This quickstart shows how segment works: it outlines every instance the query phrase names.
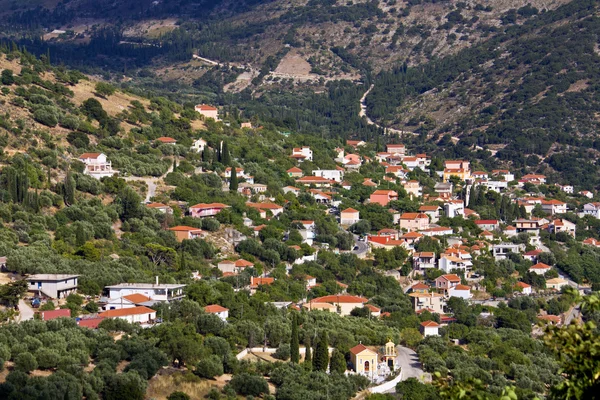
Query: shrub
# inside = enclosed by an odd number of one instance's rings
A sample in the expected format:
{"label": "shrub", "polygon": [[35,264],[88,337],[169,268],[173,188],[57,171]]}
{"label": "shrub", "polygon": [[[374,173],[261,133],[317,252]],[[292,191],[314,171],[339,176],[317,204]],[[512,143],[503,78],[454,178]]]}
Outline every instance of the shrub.
{"label": "shrub", "polygon": [[199,376],[204,378],[211,379],[215,377],[223,374],[223,365],[221,361],[221,358],[215,355],[213,355],[199,361],[196,367],[195,374]]}
{"label": "shrub", "polygon": [[291,351],[290,346],[289,344],[281,344],[273,355],[273,357],[280,360],[284,360],[284,361],[290,358]]}
{"label": "shrub", "polygon": [[24,352],[15,357],[14,363],[15,361],[15,369],[19,371],[25,372],[27,373],[37,369],[38,365],[36,358],[29,352]]}
{"label": "shrub", "polygon": [[44,125],[51,127],[55,127],[58,123],[58,119],[57,115],[47,108],[38,108],[33,114],[33,118],[38,122]]}
{"label": "shrub", "polygon": [[259,396],[264,393],[268,393],[269,389],[266,380],[260,376],[252,375],[245,373],[241,373],[243,374],[236,375],[232,378],[229,384],[235,391],[238,394],[245,396]]}

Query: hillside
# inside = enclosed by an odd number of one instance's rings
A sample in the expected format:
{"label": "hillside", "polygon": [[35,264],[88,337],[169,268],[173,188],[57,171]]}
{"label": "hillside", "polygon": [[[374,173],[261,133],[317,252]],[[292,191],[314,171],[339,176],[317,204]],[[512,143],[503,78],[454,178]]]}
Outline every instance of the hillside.
{"label": "hillside", "polygon": [[599,184],[596,161],[599,155],[600,143],[597,133],[599,126],[598,113],[600,109],[596,91],[600,82],[600,59],[597,42],[600,31],[600,20],[595,14],[598,8],[597,2],[574,2],[556,11],[540,15],[523,26],[508,30],[483,43],[452,56],[414,68],[397,68],[389,72],[383,72],[374,79],[376,85],[367,98],[368,115],[388,126],[414,131],[437,140],[446,134],[459,138],[464,146],[489,149],[500,160],[509,161],[516,167],[528,167],[550,175],[554,170],[562,180],[592,188]]}

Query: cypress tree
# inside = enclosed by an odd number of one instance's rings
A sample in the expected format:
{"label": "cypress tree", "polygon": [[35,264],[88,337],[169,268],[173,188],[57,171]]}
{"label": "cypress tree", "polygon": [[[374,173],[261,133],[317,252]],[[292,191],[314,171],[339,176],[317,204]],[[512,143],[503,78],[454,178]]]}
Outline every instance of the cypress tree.
{"label": "cypress tree", "polygon": [[230,165],[231,163],[231,158],[229,153],[227,141],[224,141],[222,147],[221,156],[221,160],[222,164],[226,165]]}
{"label": "cypress tree", "polygon": [[311,343],[310,338],[307,338],[305,341],[305,350],[306,348],[304,363],[307,365],[311,366],[312,364],[312,358]]}
{"label": "cypress tree", "polygon": [[291,338],[290,342],[291,362],[298,364],[300,359],[299,346],[298,322],[296,313],[294,313],[292,317],[292,321]]}
{"label": "cypress tree", "polygon": [[313,360],[313,370],[317,371],[321,371],[325,372],[329,364],[328,341],[327,332],[323,331],[317,343]]}
{"label": "cypress tree", "polygon": [[174,156],[173,163],[173,172],[175,172],[177,168],[177,160]]}
{"label": "cypress tree", "polygon": [[86,237],[83,225],[82,223],[77,224],[75,235],[76,233],[76,246],[80,247],[84,245],[86,242]]}
{"label": "cypress tree", "polygon": [[66,176],[65,178],[64,185],[64,192],[63,197],[64,201],[67,206],[74,204],[75,198],[74,200],[75,194],[75,188],[76,184],[74,179],[72,176],[71,172],[69,171]]}
{"label": "cypress tree", "polygon": [[330,373],[336,373],[343,374],[346,370],[347,365],[346,360],[343,353],[337,349],[334,349],[330,361]]}
{"label": "cypress tree", "polygon": [[236,168],[232,166],[231,169],[230,184],[229,188],[231,193],[232,192],[237,192],[238,188],[238,180]]}

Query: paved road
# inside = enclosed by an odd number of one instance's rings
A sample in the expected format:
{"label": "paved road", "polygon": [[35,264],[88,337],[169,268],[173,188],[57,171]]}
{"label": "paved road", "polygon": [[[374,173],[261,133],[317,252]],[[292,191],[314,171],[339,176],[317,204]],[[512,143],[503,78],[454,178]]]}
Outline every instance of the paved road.
{"label": "paved road", "polygon": [[366,241],[360,241],[358,240],[359,236],[358,235],[354,235],[355,244],[354,245],[354,246],[359,248],[357,249],[352,251],[353,254],[355,254],[360,257],[361,256],[365,255],[368,251],[368,245]]}
{"label": "paved road", "polygon": [[418,356],[416,352],[408,348],[401,346],[397,346],[398,357],[397,358],[398,364],[402,369],[402,381],[412,377],[417,379],[421,381],[430,381],[431,379],[430,374],[424,372],[421,368],[421,364],[419,360]]}
{"label": "paved road", "polygon": [[565,325],[569,325],[573,319],[578,319],[580,312],[580,305],[576,305],[568,312],[564,319],[564,323]]}
{"label": "paved road", "polygon": [[30,320],[34,318],[34,311],[29,305],[29,304],[22,299],[20,299],[19,302],[19,311],[20,315],[18,319],[19,322]]}

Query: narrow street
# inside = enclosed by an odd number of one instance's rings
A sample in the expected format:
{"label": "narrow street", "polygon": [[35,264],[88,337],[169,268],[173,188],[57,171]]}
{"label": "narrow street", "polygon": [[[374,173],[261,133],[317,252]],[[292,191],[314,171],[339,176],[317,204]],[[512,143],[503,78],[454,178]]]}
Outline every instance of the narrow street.
{"label": "narrow street", "polygon": [[409,378],[415,378],[421,381],[428,382],[432,379],[429,373],[425,373],[421,368],[421,364],[419,360],[418,356],[416,352],[408,348],[401,346],[397,346],[398,357],[397,358],[398,364],[402,369],[402,381],[403,381]]}
{"label": "narrow street", "polygon": [[19,310],[20,316],[19,314],[18,322],[21,322],[33,319],[34,317],[34,311],[27,302],[22,299],[20,299],[18,304],[19,308]]}

